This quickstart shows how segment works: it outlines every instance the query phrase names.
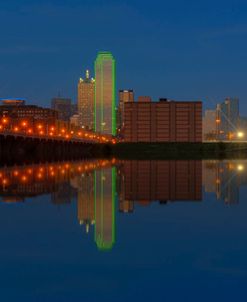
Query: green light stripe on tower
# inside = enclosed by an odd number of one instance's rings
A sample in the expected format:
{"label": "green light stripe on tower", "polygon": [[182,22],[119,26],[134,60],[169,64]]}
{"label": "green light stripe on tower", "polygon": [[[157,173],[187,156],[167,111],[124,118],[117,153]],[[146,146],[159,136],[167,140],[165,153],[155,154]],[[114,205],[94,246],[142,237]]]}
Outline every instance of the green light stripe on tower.
{"label": "green light stripe on tower", "polygon": [[112,170],[112,247],[115,243],[116,239],[116,214],[115,210],[116,206],[116,197],[117,199],[116,190],[116,167],[113,167]]}
{"label": "green light stripe on tower", "polygon": [[[96,133],[96,120],[97,116],[96,107],[96,91],[97,93],[96,88],[97,83],[95,79],[94,94],[94,126],[93,128]],[[96,76],[96,65],[97,67],[96,62],[95,60],[94,67],[94,73]]]}
{"label": "green light stripe on tower", "polygon": [[112,94],[112,135],[116,136],[116,64],[114,59],[113,58],[112,65],[112,79],[113,83]]}

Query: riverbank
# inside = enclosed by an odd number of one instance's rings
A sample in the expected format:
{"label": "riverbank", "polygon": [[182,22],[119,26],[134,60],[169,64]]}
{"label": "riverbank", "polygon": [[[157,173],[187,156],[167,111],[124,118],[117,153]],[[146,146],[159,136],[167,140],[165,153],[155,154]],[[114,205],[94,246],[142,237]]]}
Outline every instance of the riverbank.
{"label": "riverbank", "polygon": [[9,148],[8,145],[2,144],[0,150],[0,166],[19,164],[24,164],[61,161],[68,160],[110,158],[114,158],[122,160],[147,160],[151,159],[156,160],[201,160],[214,159],[218,160],[222,159],[247,159],[247,143],[219,143],[118,143],[114,145],[104,144],[80,145],[69,145],[65,148],[58,145],[41,144],[30,146],[26,144],[15,145],[15,148]]}
{"label": "riverbank", "polygon": [[147,159],[231,159],[247,159],[247,142],[238,143],[214,142],[212,143],[119,143],[115,145],[111,146],[111,155],[117,158],[122,159],[138,159],[142,160]]}

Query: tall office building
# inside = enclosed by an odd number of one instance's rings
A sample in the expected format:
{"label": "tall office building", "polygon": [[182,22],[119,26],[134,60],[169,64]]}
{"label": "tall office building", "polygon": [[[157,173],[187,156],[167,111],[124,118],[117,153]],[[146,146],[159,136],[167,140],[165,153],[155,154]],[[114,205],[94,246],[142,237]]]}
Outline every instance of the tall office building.
{"label": "tall office building", "polygon": [[105,134],[109,134],[116,135],[116,97],[115,84],[116,78],[115,65],[115,60],[110,52],[99,52],[95,61],[95,105],[94,120],[95,118],[94,130],[101,133]]}
{"label": "tall office building", "polygon": [[90,78],[89,72],[87,69],[85,79],[80,78],[78,84],[78,106],[79,122],[80,126],[86,129],[92,130],[94,127],[94,98],[95,80],[92,78]]}
{"label": "tall office building", "polygon": [[63,98],[59,96],[51,99],[51,105],[52,109],[57,111],[58,113],[58,117],[60,120],[69,121],[70,118],[72,114],[71,113],[71,99],[69,98]]}
{"label": "tall office building", "polygon": [[95,240],[97,247],[101,250],[110,250],[113,246],[115,242],[115,210],[116,188],[116,167],[111,168],[96,170],[94,176],[94,187],[95,209]]}
{"label": "tall office building", "polygon": [[124,126],[124,106],[126,102],[134,102],[134,91],[132,90],[119,90],[119,100],[117,114],[117,128],[120,133]]}

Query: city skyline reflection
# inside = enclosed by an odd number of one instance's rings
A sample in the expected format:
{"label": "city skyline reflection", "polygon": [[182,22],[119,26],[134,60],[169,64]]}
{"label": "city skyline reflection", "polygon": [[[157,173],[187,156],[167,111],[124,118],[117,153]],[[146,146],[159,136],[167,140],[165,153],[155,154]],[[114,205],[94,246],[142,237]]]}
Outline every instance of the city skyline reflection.
{"label": "city skyline reflection", "polygon": [[7,167],[0,168],[0,203],[10,204],[23,202],[27,199],[46,194],[50,195],[50,201],[55,207],[76,202],[78,226],[83,227],[85,234],[93,230],[95,244],[99,250],[110,250],[114,247],[116,240],[116,213],[125,214],[135,213],[139,206],[148,206],[155,202],[162,205],[180,201],[180,202],[199,203],[204,201],[204,194],[214,193],[216,199],[227,205],[239,203],[239,191],[241,186],[247,186],[247,176],[245,172],[247,167],[247,160],[208,160],[204,161],[196,160],[166,160],[123,161],[114,159],[109,160],[75,161]]}

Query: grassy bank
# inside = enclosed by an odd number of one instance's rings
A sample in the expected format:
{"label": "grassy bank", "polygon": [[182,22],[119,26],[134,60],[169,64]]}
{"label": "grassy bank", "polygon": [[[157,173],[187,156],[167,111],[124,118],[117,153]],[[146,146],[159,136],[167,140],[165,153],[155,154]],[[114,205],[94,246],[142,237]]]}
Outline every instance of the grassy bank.
{"label": "grassy bank", "polygon": [[111,154],[117,158],[124,159],[225,159],[229,158],[234,159],[242,159],[247,158],[247,143],[225,143],[222,142],[218,143],[121,143],[111,146]]}

